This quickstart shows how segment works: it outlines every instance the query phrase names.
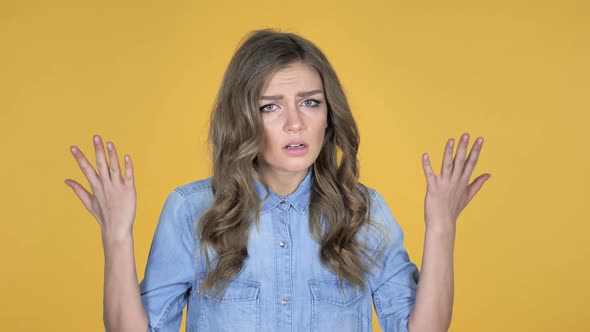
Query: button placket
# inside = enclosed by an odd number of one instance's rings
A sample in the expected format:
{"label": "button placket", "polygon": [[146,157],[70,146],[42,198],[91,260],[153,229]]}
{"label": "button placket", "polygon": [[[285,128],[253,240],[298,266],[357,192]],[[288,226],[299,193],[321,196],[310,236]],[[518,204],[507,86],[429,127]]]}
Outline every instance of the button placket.
{"label": "button placket", "polygon": [[278,247],[276,252],[278,256],[279,268],[279,273],[277,276],[277,290],[279,298],[280,308],[280,321],[279,325],[289,330],[292,330],[293,318],[293,309],[290,304],[290,300],[293,296],[292,254],[290,246],[291,236],[289,226],[289,219],[291,208],[292,207],[289,201],[285,199],[277,206],[281,211],[279,221],[275,224],[279,241],[275,243]]}

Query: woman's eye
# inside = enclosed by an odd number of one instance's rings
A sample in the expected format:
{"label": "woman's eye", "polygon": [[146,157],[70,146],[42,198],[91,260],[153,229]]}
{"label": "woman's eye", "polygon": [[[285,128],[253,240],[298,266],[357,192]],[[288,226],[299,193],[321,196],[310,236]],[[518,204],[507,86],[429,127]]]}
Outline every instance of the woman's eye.
{"label": "woman's eye", "polygon": [[271,108],[274,106],[277,106],[273,104],[268,104],[260,107],[260,111],[265,112],[270,112],[275,110]]}
{"label": "woman's eye", "polygon": [[304,105],[306,106],[317,107],[321,102],[317,100],[313,99],[308,99],[304,101]]}

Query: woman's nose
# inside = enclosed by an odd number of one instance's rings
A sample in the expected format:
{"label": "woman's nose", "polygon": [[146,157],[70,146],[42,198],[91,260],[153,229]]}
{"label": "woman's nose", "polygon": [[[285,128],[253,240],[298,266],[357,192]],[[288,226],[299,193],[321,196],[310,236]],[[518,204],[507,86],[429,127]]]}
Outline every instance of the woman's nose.
{"label": "woman's nose", "polygon": [[303,129],[303,120],[301,116],[301,113],[297,107],[290,107],[287,111],[287,117],[285,125],[285,130],[291,132],[297,132]]}

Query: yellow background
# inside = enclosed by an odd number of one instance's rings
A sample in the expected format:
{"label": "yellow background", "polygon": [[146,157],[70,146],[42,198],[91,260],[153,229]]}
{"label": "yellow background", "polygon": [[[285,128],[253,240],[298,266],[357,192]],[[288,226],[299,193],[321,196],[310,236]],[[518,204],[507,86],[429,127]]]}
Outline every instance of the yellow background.
{"label": "yellow background", "polygon": [[428,151],[438,174],[445,141],[466,131],[474,138],[483,135],[485,142],[474,177],[487,171],[493,176],[460,216],[455,251],[455,300],[451,331],[590,331],[588,308],[590,271],[588,238],[589,138],[590,74],[590,4],[586,1],[365,1],[355,2],[302,0],[289,2],[267,1],[148,1],[0,1],[0,116],[2,221],[0,225],[0,319],[3,331],[102,331],[103,256],[98,225],[64,181],[68,177],[88,185],[68,149],[75,144],[93,159],[92,134],[114,141],[121,154],[129,153],[134,160],[139,205],[134,229],[138,275],[142,278],[153,231],[166,196],[177,186],[209,176],[209,158],[205,144],[210,109],[224,71],[238,43],[252,29],[273,27],[301,34],[321,47],[333,64],[344,85],[361,132],[361,181],[383,193],[406,235],[405,244],[411,258],[420,268],[424,239],[423,202],[426,186],[419,156]]}

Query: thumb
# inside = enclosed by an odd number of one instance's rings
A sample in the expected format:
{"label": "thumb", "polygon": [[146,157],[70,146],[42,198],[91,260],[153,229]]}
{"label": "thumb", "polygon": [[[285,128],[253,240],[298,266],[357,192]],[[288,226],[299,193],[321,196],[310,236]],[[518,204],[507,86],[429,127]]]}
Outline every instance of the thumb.
{"label": "thumb", "polygon": [[96,218],[96,215],[93,208],[93,196],[81,185],[75,181],[67,179],[63,182],[71,188],[87,210]]}
{"label": "thumb", "polygon": [[467,202],[469,203],[482,187],[485,182],[491,178],[491,174],[487,173],[485,173],[476,178],[467,188]]}

